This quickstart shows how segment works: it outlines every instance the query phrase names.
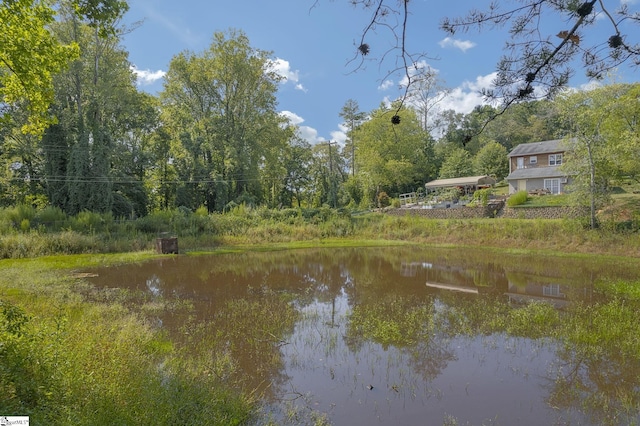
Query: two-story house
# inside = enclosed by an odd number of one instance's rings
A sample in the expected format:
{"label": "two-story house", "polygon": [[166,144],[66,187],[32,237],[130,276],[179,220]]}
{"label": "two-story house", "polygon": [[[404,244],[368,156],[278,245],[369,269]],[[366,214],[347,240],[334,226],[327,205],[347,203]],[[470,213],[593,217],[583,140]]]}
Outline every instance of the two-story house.
{"label": "two-story house", "polygon": [[509,193],[512,194],[518,191],[524,190],[528,192],[545,189],[554,194],[564,193],[564,186],[570,183],[571,178],[565,175],[560,169],[565,151],[562,139],[554,140],[521,144],[515,147],[508,155],[510,172],[506,179],[509,185]]}

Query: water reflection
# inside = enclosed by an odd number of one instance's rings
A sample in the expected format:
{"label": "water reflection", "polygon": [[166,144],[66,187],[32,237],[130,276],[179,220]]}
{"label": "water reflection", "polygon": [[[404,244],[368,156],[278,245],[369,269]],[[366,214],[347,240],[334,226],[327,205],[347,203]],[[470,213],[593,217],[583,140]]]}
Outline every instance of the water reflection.
{"label": "water reflection", "polygon": [[[543,424],[617,424],[636,420],[640,388],[639,360],[616,352],[576,350],[554,331],[567,319],[545,309],[513,311],[532,301],[546,301],[565,312],[574,304],[586,307],[598,298],[593,286],[600,279],[636,277],[636,268],[610,262],[606,264],[569,259],[505,255],[493,256],[481,251],[455,249],[421,250],[414,248],[303,250],[269,253],[251,253],[164,259],[160,261],[100,270],[92,281],[99,286],[127,288],[153,298],[188,300],[194,307],[187,315],[162,311],[157,320],[171,332],[197,346],[196,339],[211,340],[211,353],[230,353],[238,367],[235,378],[248,388],[264,394],[268,412],[281,423],[300,424],[313,422],[314,413],[324,413],[335,424]],[[287,313],[287,307],[295,308],[296,316]]]}

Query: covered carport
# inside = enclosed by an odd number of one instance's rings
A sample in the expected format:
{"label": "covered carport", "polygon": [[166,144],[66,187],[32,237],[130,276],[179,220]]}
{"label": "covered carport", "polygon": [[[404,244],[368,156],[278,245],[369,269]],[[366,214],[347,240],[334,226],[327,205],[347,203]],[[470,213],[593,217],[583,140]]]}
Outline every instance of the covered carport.
{"label": "covered carport", "polygon": [[496,179],[490,176],[476,176],[445,179],[439,179],[431,181],[425,184],[425,188],[427,193],[436,191],[440,189],[457,188],[465,194],[471,194],[477,190],[480,189],[492,187],[496,183]]}

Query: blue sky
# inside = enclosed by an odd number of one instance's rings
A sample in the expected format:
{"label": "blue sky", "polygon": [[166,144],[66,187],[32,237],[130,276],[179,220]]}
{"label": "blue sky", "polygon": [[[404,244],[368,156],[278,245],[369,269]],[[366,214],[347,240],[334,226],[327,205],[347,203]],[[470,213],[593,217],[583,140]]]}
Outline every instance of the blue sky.
{"label": "blue sky", "polygon": [[[199,54],[211,44],[213,33],[233,28],[243,31],[248,37],[252,47],[271,52],[278,65],[278,71],[287,78],[281,84],[278,94],[278,109],[300,127],[301,135],[312,143],[325,140],[344,141],[345,137],[339,114],[347,99],[356,99],[362,111],[371,111],[382,103],[399,95],[400,75],[388,73],[396,66],[392,55],[382,62],[372,61],[357,69],[357,61],[351,63],[363,29],[369,23],[369,12],[354,8],[347,0],[235,0],[223,2],[219,0],[130,0],[130,9],[125,18],[125,24],[142,21],[139,27],[125,36],[123,44],[138,75],[138,83],[141,89],[155,94],[162,90],[162,77],[174,55],[187,50]],[[481,9],[490,1],[482,0],[412,0],[409,21],[409,50],[428,53],[427,64],[438,71],[439,80],[452,91],[440,106],[466,113],[483,101],[478,90],[489,87],[507,35],[505,30],[486,29],[479,33],[474,30],[452,38],[439,29],[440,18],[461,16],[473,7]],[[371,58],[378,58],[394,42],[382,27],[366,41],[371,45]],[[544,23],[553,31],[566,28],[570,24],[550,15]],[[579,69],[570,84],[578,87],[589,83]],[[599,22],[589,36],[602,29],[604,41],[609,37],[610,27]],[[624,81],[637,81],[637,73],[627,70],[623,76]],[[609,0],[609,3],[639,4],[640,0]]]}

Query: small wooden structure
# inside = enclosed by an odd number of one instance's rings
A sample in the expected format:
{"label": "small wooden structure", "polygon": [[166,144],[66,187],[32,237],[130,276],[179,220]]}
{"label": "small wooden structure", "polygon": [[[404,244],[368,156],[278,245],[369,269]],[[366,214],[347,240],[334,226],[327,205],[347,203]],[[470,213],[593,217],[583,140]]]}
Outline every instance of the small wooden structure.
{"label": "small wooden structure", "polygon": [[156,238],[156,249],[157,253],[162,254],[178,254],[178,241],[177,237],[172,237],[168,238]]}

